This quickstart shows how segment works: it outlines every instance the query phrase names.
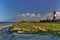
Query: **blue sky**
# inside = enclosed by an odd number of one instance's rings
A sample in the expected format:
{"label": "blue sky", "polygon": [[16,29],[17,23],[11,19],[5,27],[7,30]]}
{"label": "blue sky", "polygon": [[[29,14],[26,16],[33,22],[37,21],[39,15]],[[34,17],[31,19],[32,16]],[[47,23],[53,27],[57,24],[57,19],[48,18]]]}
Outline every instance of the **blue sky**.
{"label": "blue sky", "polygon": [[50,13],[54,11],[55,10],[59,12],[60,12],[60,0],[0,0],[0,21],[7,21],[14,20],[12,21],[16,20],[14,21],[20,20],[16,18],[18,17],[15,16],[23,14],[24,12],[24,14],[28,13],[33,14],[31,13],[38,14],[38,13],[44,15],[47,13]]}

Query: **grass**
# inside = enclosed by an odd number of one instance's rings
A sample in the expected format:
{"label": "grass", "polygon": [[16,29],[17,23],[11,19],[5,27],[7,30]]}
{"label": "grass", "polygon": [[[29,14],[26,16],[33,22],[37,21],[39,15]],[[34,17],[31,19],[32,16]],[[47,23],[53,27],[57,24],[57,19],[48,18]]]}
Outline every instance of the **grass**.
{"label": "grass", "polygon": [[19,30],[24,31],[24,33],[28,33],[37,34],[60,34],[60,23],[56,22],[35,22],[37,23],[33,22],[26,22],[22,23],[18,23],[12,25],[14,26],[10,29],[10,32],[12,32],[16,30],[18,31]]}

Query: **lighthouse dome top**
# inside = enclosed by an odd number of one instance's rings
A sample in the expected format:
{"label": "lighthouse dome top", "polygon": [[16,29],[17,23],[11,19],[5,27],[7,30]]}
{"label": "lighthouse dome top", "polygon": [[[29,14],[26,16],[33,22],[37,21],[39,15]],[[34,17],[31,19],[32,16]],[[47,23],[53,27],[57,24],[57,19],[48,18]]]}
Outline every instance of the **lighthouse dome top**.
{"label": "lighthouse dome top", "polygon": [[56,14],[56,11],[54,11],[54,14]]}

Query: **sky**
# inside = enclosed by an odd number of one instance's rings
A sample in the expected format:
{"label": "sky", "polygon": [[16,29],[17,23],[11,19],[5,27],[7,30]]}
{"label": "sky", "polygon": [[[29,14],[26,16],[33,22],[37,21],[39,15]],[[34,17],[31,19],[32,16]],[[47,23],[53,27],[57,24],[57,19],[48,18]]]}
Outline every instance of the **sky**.
{"label": "sky", "polygon": [[[52,14],[54,10],[57,12],[57,15],[60,16],[60,0],[0,0],[0,22],[10,21],[14,21],[27,20],[38,20],[39,18],[39,20],[46,17],[47,16],[45,15],[50,16],[49,18],[51,18],[51,12]],[[60,17],[58,17],[58,18],[59,18]]]}

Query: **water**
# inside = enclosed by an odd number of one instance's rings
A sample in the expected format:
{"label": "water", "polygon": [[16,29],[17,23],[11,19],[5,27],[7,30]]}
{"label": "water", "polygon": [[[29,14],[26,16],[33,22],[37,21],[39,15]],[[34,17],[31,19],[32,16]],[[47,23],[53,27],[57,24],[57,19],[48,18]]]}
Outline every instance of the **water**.
{"label": "water", "polygon": [[9,24],[13,24],[13,22],[0,22],[0,26],[3,26]]}
{"label": "water", "polygon": [[19,34],[15,32],[14,32],[10,34],[9,31],[10,27],[0,30],[0,40],[60,40],[60,36],[52,35],[46,35],[34,34]]}

